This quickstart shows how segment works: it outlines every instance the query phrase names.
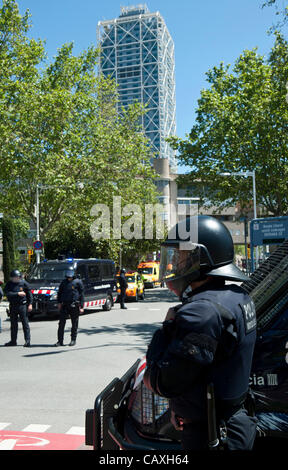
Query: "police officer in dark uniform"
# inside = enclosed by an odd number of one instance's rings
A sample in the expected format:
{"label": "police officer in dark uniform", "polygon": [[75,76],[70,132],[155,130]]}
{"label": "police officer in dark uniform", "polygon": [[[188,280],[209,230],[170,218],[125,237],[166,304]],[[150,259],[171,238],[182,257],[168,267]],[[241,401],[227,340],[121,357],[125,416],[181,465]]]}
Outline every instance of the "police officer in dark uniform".
{"label": "police officer in dark uniform", "polygon": [[127,307],[125,305],[126,290],[128,285],[127,280],[125,275],[126,271],[123,267],[120,271],[119,281],[120,287],[120,303],[121,309],[127,309]]}
{"label": "police officer in dark uniform", "polygon": [[23,347],[30,347],[30,330],[27,312],[31,312],[32,308],[33,296],[27,282],[22,278],[20,270],[15,269],[10,274],[10,279],[7,283],[4,290],[5,293],[9,302],[11,329],[11,341],[5,344],[5,346],[17,346],[18,320],[18,315],[19,315],[22,323],[25,342]]}
{"label": "police officer in dark uniform", "polygon": [[58,340],[55,346],[63,346],[64,334],[64,330],[67,317],[70,316],[72,325],[71,332],[71,341],[69,346],[74,346],[76,343],[77,333],[78,327],[79,313],[83,313],[84,309],[84,287],[81,280],[75,278],[75,273],[72,267],[66,270],[65,279],[61,283],[59,287],[57,299],[58,303],[58,308],[60,312],[60,317],[58,329]]}
{"label": "police officer in dark uniform", "polygon": [[[255,307],[251,299],[239,285],[231,283],[225,285],[225,280],[242,281],[248,278],[233,264],[234,252],[232,237],[226,226],[213,217],[197,216],[179,223],[162,246],[161,255],[161,275],[170,290],[180,296],[181,302],[175,309],[169,309],[162,327],[154,335],[147,351],[147,366],[144,378],[145,385],[156,393],[170,398],[171,408],[171,421],[181,433],[182,448],[186,450],[208,450],[211,433],[208,410],[207,393],[208,388],[212,383],[215,399],[215,411],[218,435],[223,437],[223,447],[230,450],[251,450],[255,441],[257,420],[246,408],[250,372],[256,336],[256,316]],[[198,225],[198,239],[194,240],[188,234],[192,232],[193,223]],[[172,270],[167,270],[167,265],[172,266]]]}

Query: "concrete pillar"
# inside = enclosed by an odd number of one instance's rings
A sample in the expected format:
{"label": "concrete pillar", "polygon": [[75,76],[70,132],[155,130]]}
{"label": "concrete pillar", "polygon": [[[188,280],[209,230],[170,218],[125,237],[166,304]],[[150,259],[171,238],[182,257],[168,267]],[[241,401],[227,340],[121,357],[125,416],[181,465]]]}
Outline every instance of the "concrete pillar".
{"label": "concrete pillar", "polygon": [[157,158],[159,159],[154,159],[153,165],[156,172],[159,176],[156,183],[157,188],[161,194],[160,202],[164,205],[164,209],[163,216],[168,229],[170,228],[170,175],[169,162],[168,158],[163,159]]}

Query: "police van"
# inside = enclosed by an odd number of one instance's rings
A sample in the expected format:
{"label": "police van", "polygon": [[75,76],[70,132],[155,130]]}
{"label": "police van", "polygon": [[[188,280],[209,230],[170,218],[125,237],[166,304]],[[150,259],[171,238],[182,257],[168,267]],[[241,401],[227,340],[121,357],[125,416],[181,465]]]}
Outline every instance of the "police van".
{"label": "police van", "polygon": [[105,259],[70,259],[65,259],[49,260],[33,265],[26,277],[26,279],[30,286],[33,297],[33,305],[32,312],[29,314],[30,318],[36,315],[41,314],[54,316],[58,314],[57,301],[57,294],[61,282],[65,277],[65,271],[73,266],[75,272],[75,276],[81,280],[84,286],[84,309],[96,309],[100,307],[108,311],[112,308],[117,299],[117,291],[114,261]]}

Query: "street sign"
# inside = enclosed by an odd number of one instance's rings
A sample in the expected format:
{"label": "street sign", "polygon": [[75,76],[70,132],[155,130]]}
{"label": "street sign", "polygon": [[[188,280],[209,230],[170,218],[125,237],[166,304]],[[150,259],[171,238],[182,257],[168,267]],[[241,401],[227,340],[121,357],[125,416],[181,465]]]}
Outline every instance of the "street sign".
{"label": "street sign", "polygon": [[[253,219],[250,224],[251,257],[251,268],[253,273],[255,268],[254,263],[254,248],[260,246],[279,244],[283,243],[284,241],[288,239],[288,216],[282,216],[280,217],[273,217],[265,218]],[[257,258],[257,252],[256,255]]]}
{"label": "street sign", "polygon": [[34,242],[33,245],[34,249],[37,250],[42,250],[43,246],[43,243],[39,240],[38,240]]}
{"label": "street sign", "polygon": [[283,216],[281,217],[275,217],[255,219],[251,221],[250,230],[251,245],[256,246],[266,245],[277,244],[283,243],[284,240],[288,239],[288,216]]}

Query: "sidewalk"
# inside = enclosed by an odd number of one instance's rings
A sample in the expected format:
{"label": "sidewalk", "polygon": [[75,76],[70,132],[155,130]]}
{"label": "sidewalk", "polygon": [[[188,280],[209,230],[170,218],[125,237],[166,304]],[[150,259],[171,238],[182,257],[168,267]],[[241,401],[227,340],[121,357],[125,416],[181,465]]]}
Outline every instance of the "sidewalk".
{"label": "sidewalk", "polygon": [[1,331],[2,333],[5,329],[6,330],[10,329],[10,322],[8,325],[7,322],[4,320],[7,320],[8,317],[5,309],[9,307],[9,303],[6,301],[1,301],[0,304],[0,311],[1,327]]}
{"label": "sidewalk", "polygon": [[10,307],[9,306],[9,302],[7,301],[1,301],[0,304],[0,315],[1,313],[5,313],[6,316],[6,308]]}

